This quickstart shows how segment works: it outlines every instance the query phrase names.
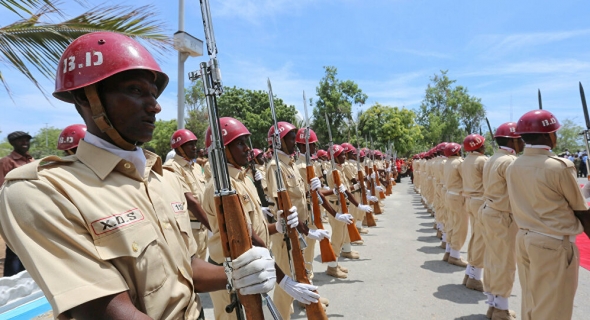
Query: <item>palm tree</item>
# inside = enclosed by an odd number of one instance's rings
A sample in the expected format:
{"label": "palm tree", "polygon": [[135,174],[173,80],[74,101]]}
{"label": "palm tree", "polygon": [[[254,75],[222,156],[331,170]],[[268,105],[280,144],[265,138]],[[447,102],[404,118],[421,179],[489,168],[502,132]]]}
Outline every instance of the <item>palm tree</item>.
{"label": "palm tree", "polygon": [[[62,3],[58,1],[44,0],[0,0],[0,5],[19,16],[19,20],[6,26],[0,26],[0,62],[8,67],[14,68],[24,75],[47,97],[45,90],[39,84],[34,73],[37,73],[46,78],[53,79],[60,56],[67,46],[76,38],[84,34],[97,31],[114,31],[144,41],[160,55],[169,49],[171,44],[171,38],[164,34],[164,27],[162,22],[154,18],[156,14],[155,9],[151,6],[132,7],[119,5],[94,7],[71,19],[65,19],[65,13],[57,7]],[[12,95],[7,81],[0,68],[0,81],[12,100]],[[85,0],[76,0],[77,3],[85,7]],[[52,22],[54,18],[59,18],[59,22]]]}

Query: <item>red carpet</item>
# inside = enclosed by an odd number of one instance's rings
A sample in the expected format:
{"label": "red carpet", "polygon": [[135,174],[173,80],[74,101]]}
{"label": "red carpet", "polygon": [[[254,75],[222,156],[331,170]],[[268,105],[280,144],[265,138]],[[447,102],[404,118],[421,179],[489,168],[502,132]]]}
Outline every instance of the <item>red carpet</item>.
{"label": "red carpet", "polygon": [[590,270],[590,240],[586,234],[582,233],[576,237],[576,244],[578,247],[580,255],[580,266],[588,270]]}

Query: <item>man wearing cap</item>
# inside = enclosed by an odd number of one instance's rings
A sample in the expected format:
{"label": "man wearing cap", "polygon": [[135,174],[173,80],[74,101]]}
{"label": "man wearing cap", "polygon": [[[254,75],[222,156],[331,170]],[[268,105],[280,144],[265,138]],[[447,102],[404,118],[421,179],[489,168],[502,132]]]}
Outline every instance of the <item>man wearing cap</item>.
{"label": "man wearing cap", "polygon": [[[54,317],[61,319],[82,319],[90,317],[105,319],[196,319],[202,314],[198,293],[225,289],[228,279],[223,267],[215,266],[195,257],[196,249],[181,183],[173,173],[162,169],[162,161],[158,156],[139,147],[152,139],[157,114],[162,109],[156,100],[167,86],[168,78],[148,51],[133,39],[113,32],[94,32],[79,37],[68,46],[60,58],[57,71],[55,97],[65,102],[74,104],[87,125],[87,131],[74,156],[63,158],[50,156],[10,171],[0,194],[0,234],[17,254],[52,306]],[[266,248],[252,248],[232,261],[231,281],[242,294],[257,294],[270,291],[276,283],[274,261]]]}
{"label": "man wearing cap", "polygon": [[207,230],[211,229],[207,216],[201,205],[204,201],[203,196],[205,189],[206,181],[201,166],[196,162],[197,154],[197,138],[191,130],[184,129],[180,129],[173,133],[170,143],[171,148],[175,151],[174,157],[164,163],[164,169],[169,170],[175,174],[181,182],[189,211],[190,222],[192,233],[197,244],[197,252],[196,256],[200,259],[205,260],[207,253]]}
{"label": "man wearing cap", "polygon": [[[9,142],[13,147],[13,151],[7,156],[0,159],[0,184],[1,186],[4,182],[6,174],[12,170],[23,165],[34,161],[33,157],[28,152],[30,145],[31,136],[27,133],[20,131],[16,131],[9,134],[7,138]],[[6,253],[4,265],[4,276],[7,277],[17,274],[25,269],[23,265],[15,253],[6,245]]]}
{"label": "man wearing cap", "polygon": [[557,131],[560,127],[558,120],[552,113],[546,110],[535,110],[526,113],[518,120],[515,133],[520,134],[525,143],[523,155],[519,157],[508,167],[506,175],[511,208],[516,222],[519,228],[516,239],[516,249],[519,278],[522,290],[521,319],[527,320],[546,319],[571,319],[575,294],[578,282],[579,254],[574,238],[584,231],[589,232],[579,219],[585,220],[589,215],[587,203],[581,192],[577,182],[574,164],[567,159],[557,157],[550,151],[557,146]]}

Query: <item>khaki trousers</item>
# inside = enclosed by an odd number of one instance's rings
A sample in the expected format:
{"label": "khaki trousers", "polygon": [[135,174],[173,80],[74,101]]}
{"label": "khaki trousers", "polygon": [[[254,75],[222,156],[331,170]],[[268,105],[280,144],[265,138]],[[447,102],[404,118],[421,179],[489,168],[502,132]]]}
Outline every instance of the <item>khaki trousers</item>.
{"label": "khaki trousers", "polygon": [[197,246],[197,250],[196,257],[202,260],[206,260],[207,253],[208,235],[207,229],[202,223],[200,229],[192,229],[192,233],[196,242]]}
{"label": "khaki trousers", "polygon": [[[280,233],[272,234],[271,236],[272,245],[271,246],[275,261],[284,274],[292,278],[293,278],[289,262],[289,252],[287,251],[287,247],[283,239],[284,235]],[[288,320],[293,312],[293,308],[292,304],[294,299],[289,295],[277,284],[274,289],[273,302],[284,320]]]}
{"label": "khaki trousers", "polygon": [[[332,229],[331,239],[330,240],[336,257],[340,257],[341,250],[343,245],[346,241],[350,242],[347,229],[346,224],[337,220],[330,214],[328,214],[328,218]],[[340,207],[330,201],[330,205],[338,212],[341,211]]]}
{"label": "khaki trousers", "polygon": [[521,319],[528,320],[558,319],[563,320],[572,318],[574,298],[578,282],[579,254],[577,246],[566,237],[562,241],[550,237],[522,229],[517,232],[516,245],[517,263],[523,298],[522,303]]}
{"label": "khaki trousers", "polygon": [[[305,267],[308,272],[313,272],[313,260],[315,257],[315,249],[316,243],[317,241],[306,236],[305,235],[305,240],[307,244],[307,246],[303,251],[304,259],[305,263]],[[309,224],[308,225],[309,229],[313,230],[317,230],[317,227],[311,223]]]}
{"label": "khaki trousers", "polygon": [[446,188],[443,187],[443,185],[437,185],[433,188],[434,198],[435,220],[445,225],[448,218],[448,211],[445,200]]}
{"label": "khaki trousers", "polygon": [[452,249],[459,251],[465,243],[468,231],[468,227],[469,221],[467,213],[464,206],[465,200],[464,196],[447,193],[446,198],[448,212],[446,225],[450,223],[450,232],[447,232],[447,245],[450,244]]}
{"label": "khaki trousers", "polygon": [[484,256],[484,273],[483,282],[485,291],[505,298],[509,298],[512,290],[516,271],[516,251],[515,244],[518,227],[514,221],[511,213],[498,211],[488,206],[484,205],[481,209],[480,220],[485,229],[483,234],[486,248]]}
{"label": "khaki trousers", "polygon": [[480,209],[484,201],[477,199],[471,198],[466,200],[465,207],[469,215],[469,219],[471,228],[471,235],[468,247],[467,261],[474,267],[479,268],[484,268],[484,256],[486,247],[483,234],[486,230],[482,224],[480,216]]}

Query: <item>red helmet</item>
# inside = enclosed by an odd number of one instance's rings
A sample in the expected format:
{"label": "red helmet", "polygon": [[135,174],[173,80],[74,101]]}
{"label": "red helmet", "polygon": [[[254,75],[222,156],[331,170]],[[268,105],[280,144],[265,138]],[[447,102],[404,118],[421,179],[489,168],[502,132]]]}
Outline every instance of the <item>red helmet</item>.
{"label": "red helmet", "polygon": [[[306,128],[300,128],[297,133],[296,139],[296,143],[305,144],[305,132]],[[317,136],[313,130],[311,129],[309,129],[309,143],[314,143],[318,142],[318,140]]]}
{"label": "red helmet", "polygon": [[478,134],[470,134],[464,139],[463,144],[465,151],[473,151],[477,150],[483,146],[485,142],[485,138],[482,136]]}
{"label": "red helmet", "polygon": [[333,144],[332,149],[334,157],[338,157],[344,150],[344,149],[341,145],[335,144]]}
{"label": "red helmet", "polygon": [[176,131],[175,131],[172,136],[171,138],[170,145],[172,149],[175,149],[190,141],[196,141],[198,140],[194,133],[189,130],[185,129],[180,129]]}
{"label": "red helmet", "polygon": [[442,142],[437,145],[437,146],[433,148],[434,150],[434,152],[439,152],[444,151],[446,146],[449,143],[445,142]]}
{"label": "red helmet", "polygon": [[550,112],[546,110],[534,110],[528,112],[521,116],[517,123],[515,133],[518,134],[545,133],[551,133],[557,131],[561,126],[556,117]]}
{"label": "red helmet", "polygon": [[57,149],[63,151],[72,149],[78,147],[79,141],[84,138],[87,129],[86,125],[80,124],[76,124],[65,127],[60,134],[58,140]]}
{"label": "red helmet", "polygon": [[375,150],[374,153],[375,156],[378,156],[383,157],[383,153],[380,151],[379,150]]}
{"label": "red helmet", "polygon": [[518,134],[516,134],[516,126],[517,124],[513,122],[508,122],[500,125],[497,129],[494,135],[494,138],[500,137],[509,138],[519,138],[522,137]]}
{"label": "red helmet", "polygon": [[327,151],[326,151],[322,149],[321,149],[317,151],[317,156],[321,158],[322,157],[327,157],[328,155]]}
{"label": "red helmet", "polygon": [[343,143],[341,145],[343,148],[345,153],[353,152],[356,153],[356,148],[351,144],[347,142]]}
{"label": "red helmet", "polygon": [[457,154],[461,149],[461,145],[453,142],[454,143],[447,143],[444,150],[444,155],[447,157]]}
{"label": "red helmet", "polygon": [[[226,146],[234,140],[239,137],[245,135],[249,135],[251,134],[247,128],[239,121],[231,117],[223,117],[219,119],[219,120],[224,146]],[[211,132],[211,128],[208,126],[206,133],[206,139],[205,143],[207,148],[209,148],[212,142]]]}
{"label": "red helmet", "polygon": [[91,85],[123,71],[138,69],[153,71],[158,92],[156,97],[160,95],[168,83],[168,76],[161,69],[150,53],[136,41],[119,33],[109,32],[94,32],[77,37],[66,49],[60,59],[57,70],[54,97],[66,102],[74,103],[70,91]]}
{"label": "red helmet", "polygon": [[252,151],[252,153],[254,157],[255,158],[264,151],[261,150],[256,148],[255,147]]}
{"label": "red helmet", "polygon": [[366,156],[365,152],[361,149],[360,153],[360,157],[365,157]]}
{"label": "red helmet", "polygon": [[[295,126],[290,123],[282,121],[281,121],[277,123],[280,139],[283,139],[290,131],[297,130]],[[273,136],[274,132],[274,125],[272,125],[269,129],[267,137],[267,141],[269,145],[272,145]],[[310,135],[310,141],[311,139],[311,133]]]}

